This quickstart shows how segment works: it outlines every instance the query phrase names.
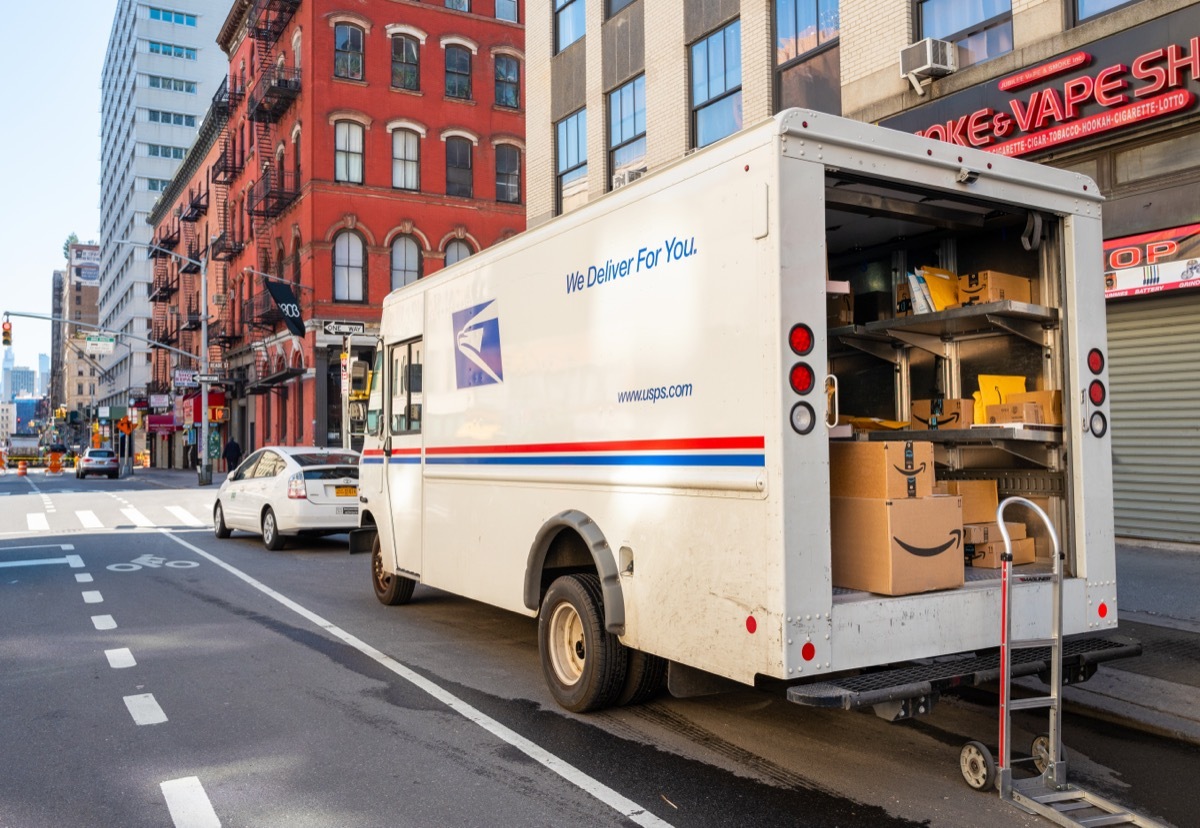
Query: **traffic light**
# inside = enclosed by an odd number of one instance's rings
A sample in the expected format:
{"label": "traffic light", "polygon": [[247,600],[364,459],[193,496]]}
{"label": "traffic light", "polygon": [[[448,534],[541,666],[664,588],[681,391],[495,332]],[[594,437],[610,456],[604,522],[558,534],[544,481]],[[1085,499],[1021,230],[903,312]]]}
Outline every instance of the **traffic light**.
{"label": "traffic light", "polygon": [[5,346],[12,346],[12,323],[6,320],[1,324],[0,329],[2,332],[2,344]]}

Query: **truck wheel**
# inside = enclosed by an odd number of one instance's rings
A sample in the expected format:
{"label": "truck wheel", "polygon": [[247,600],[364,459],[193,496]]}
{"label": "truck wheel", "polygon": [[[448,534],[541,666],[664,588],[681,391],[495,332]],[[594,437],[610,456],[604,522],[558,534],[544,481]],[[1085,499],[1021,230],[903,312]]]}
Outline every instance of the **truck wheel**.
{"label": "truck wheel", "polygon": [[661,692],[666,682],[668,662],[663,658],[636,650],[629,649],[629,663],[623,688],[615,703],[619,706],[636,705],[650,700]]}
{"label": "truck wheel", "polygon": [[417,581],[406,577],[386,571],[383,564],[381,541],[376,533],[372,549],[372,579],[374,592],[378,600],[385,605],[392,606],[410,603]]}
{"label": "truck wheel", "polygon": [[551,585],[542,603],[539,621],[539,647],[543,670],[551,694],[562,708],[579,713],[597,710],[610,706],[616,701],[623,688],[629,660],[628,652],[617,637],[604,629],[602,596],[599,579],[593,574],[575,574],[557,578]]}
{"label": "truck wheel", "polygon": [[219,501],[214,508],[214,534],[217,539],[228,539],[231,535],[231,531],[227,526],[223,518],[223,509]]}
{"label": "truck wheel", "polygon": [[269,506],[263,513],[261,525],[261,531],[264,544],[268,550],[277,551],[283,548],[286,541],[279,531],[276,517],[272,509]]}
{"label": "truck wheel", "polygon": [[994,787],[997,774],[995,762],[988,748],[978,741],[971,741],[962,747],[960,754],[960,769],[965,780],[970,787],[976,790],[987,791]]}

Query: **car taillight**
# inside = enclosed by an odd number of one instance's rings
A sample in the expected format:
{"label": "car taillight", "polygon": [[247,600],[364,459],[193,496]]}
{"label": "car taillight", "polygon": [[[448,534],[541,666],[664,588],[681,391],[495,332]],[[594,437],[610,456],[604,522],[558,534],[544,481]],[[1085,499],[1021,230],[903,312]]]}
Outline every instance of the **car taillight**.
{"label": "car taillight", "polygon": [[307,499],[307,492],[302,472],[297,472],[288,478],[287,495],[289,499]]}

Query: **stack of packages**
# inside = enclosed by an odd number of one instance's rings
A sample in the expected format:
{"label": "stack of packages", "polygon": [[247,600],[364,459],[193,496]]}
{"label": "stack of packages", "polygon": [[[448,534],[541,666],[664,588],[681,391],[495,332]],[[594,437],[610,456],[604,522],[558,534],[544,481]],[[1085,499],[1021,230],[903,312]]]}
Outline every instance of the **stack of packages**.
{"label": "stack of packages", "polygon": [[[960,496],[962,503],[963,538],[966,565],[979,568],[1000,568],[1004,542],[996,516],[998,505],[998,492],[996,480],[962,480],[938,482],[934,490],[947,494]],[[1034,539],[1027,537],[1026,524],[1005,520],[1012,545],[1013,563],[1018,565],[1034,562],[1036,553]],[[1005,514],[1020,511],[1010,507]]]}
{"label": "stack of packages", "polygon": [[834,586],[891,595],[902,595],[959,587],[964,583],[961,497],[934,494],[934,460],[932,443],[917,441],[892,441],[884,442],[833,442],[830,447],[832,581]]}

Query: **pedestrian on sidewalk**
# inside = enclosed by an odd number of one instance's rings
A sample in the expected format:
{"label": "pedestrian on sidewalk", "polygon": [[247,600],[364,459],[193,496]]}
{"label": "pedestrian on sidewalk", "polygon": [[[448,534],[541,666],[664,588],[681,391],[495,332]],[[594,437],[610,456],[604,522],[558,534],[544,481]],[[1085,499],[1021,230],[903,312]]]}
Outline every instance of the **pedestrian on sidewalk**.
{"label": "pedestrian on sidewalk", "polygon": [[227,465],[227,472],[232,472],[240,462],[242,454],[242,448],[235,438],[231,435],[223,450],[223,456]]}

